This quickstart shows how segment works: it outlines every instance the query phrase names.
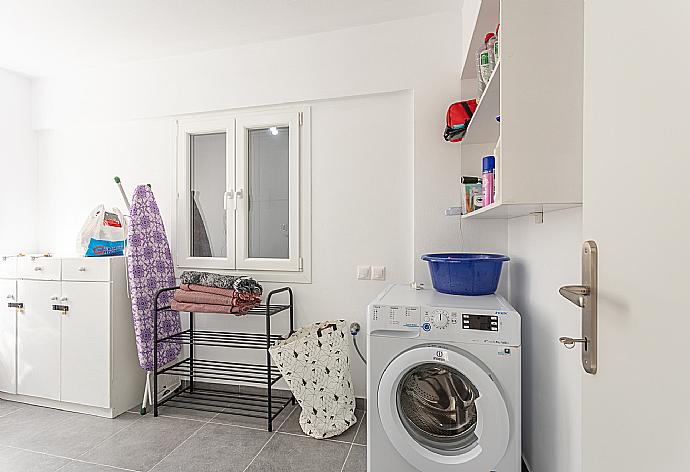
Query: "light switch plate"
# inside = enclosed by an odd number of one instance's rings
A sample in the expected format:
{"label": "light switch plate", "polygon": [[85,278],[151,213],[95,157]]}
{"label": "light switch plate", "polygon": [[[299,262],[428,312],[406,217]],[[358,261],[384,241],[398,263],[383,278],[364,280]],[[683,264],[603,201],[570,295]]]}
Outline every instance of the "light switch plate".
{"label": "light switch plate", "polygon": [[371,266],[357,266],[357,279],[360,280],[369,280],[371,277]]}
{"label": "light switch plate", "polygon": [[371,277],[372,280],[385,280],[385,276],[386,268],[385,266],[372,266]]}

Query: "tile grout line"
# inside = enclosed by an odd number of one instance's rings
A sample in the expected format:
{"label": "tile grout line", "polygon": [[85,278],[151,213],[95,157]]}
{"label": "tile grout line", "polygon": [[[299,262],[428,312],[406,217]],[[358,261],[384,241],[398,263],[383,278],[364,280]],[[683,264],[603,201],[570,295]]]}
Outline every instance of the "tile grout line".
{"label": "tile grout line", "polygon": [[341,472],[344,472],[345,468],[346,465],[352,451],[357,435],[358,435],[363,423],[366,416],[366,412],[365,410],[361,420],[360,421],[354,436],[353,435],[353,440],[350,444],[350,446],[347,454],[344,460],[343,464],[341,468]]}
{"label": "tile grout line", "polygon": [[340,472],[344,472],[345,468],[346,465],[351,453],[353,446],[353,444],[351,443],[347,454],[345,458],[342,466]]}
{"label": "tile grout line", "polygon": [[290,413],[272,433],[271,435],[250,462],[245,468],[242,472],[247,472],[247,471],[258,457],[268,444],[275,436],[278,432],[278,431],[285,423],[295,412],[298,409],[295,407]]}
{"label": "tile grout line", "polygon": [[26,406],[26,404],[22,404],[24,405],[20,407],[3,415],[0,416],[0,418],[4,418],[13,414],[24,409]]}
{"label": "tile grout line", "polygon": [[247,471],[258,457],[268,444],[275,436],[277,433],[277,431],[274,431],[250,462],[245,468],[242,472],[247,472]]}
{"label": "tile grout line", "polygon": [[154,469],[166,459],[170,456],[183,445],[198,433],[202,429],[210,423],[210,419],[205,422],[188,437],[172,450],[158,462],[148,469],[148,471],[152,471]]}
{"label": "tile grout line", "polygon": [[127,469],[109,465],[96,463],[74,458],[59,455],[41,451],[37,451],[20,447],[8,445],[1,445],[4,447],[30,453],[42,455],[66,460],[67,462],[63,465],[56,469],[56,472],[62,469],[68,465],[73,462],[79,462],[83,463],[108,467],[112,468],[116,470],[124,470],[130,472],[141,472],[131,469]]}
{"label": "tile grout line", "polygon": [[104,443],[116,435],[132,426],[143,419],[139,418],[124,426],[115,432],[105,438],[104,439],[82,453],[78,455],[75,459],[79,459],[83,456],[92,451],[97,447]]}
{"label": "tile grout line", "polygon": [[364,444],[356,443],[357,437],[364,423],[366,416],[367,413],[365,409],[361,420],[352,442],[353,445],[364,446],[366,447],[366,444]]}
{"label": "tile grout line", "polygon": [[97,465],[103,467],[109,468],[115,470],[131,472],[142,472],[134,469],[123,468],[115,466],[105,464],[101,464],[78,459],[71,459],[68,463],[56,470],[58,472],[72,463],[75,462],[92,465]]}

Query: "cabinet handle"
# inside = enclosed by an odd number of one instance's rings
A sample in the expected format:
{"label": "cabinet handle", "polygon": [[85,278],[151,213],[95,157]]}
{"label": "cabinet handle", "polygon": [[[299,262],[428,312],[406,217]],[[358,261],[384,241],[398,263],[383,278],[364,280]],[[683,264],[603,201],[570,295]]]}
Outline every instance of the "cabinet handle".
{"label": "cabinet handle", "polygon": [[14,295],[10,294],[6,296],[7,299],[14,300],[15,296],[14,298]]}
{"label": "cabinet handle", "polygon": [[61,297],[59,300],[62,302],[67,302],[68,300],[68,298],[66,297]]}
{"label": "cabinet handle", "polygon": [[86,271],[86,267],[82,266],[78,268],[79,273],[80,272],[84,272]]}
{"label": "cabinet handle", "polygon": [[58,301],[58,297],[57,296],[53,296],[49,299],[52,301]]}
{"label": "cabinet handle", "polygon": [[43,268],[39,266],[35,266],[37,267],[34,267],[34,271],[41,271],[42,269]]}

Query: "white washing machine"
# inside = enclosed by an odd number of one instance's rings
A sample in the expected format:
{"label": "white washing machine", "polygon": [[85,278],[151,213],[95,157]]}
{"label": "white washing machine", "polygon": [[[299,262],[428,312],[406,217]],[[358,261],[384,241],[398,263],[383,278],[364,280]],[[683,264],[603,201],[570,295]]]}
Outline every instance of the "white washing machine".
{"label": "white washing machine", "polygon": [[406,285],[392,285],[368,306],[367,342],[368,348],[367,376],[368,380],[368,471],[427,472],[521,472],[521,331],[520,316],[502,297],[495,295],[473,297],[442,294],[430,289],[416,290]]}

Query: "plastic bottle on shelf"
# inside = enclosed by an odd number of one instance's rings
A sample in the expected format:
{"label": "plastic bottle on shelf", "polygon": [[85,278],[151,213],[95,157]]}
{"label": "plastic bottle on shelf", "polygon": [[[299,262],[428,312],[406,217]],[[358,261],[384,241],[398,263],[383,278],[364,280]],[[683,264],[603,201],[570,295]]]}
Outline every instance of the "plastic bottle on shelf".
{"label": "plastic bottle on shelf", "polygon": [[[495,53],[495,46],[498,41],[497,36],[492,32],[488,32],[485,37],[485,45],[486,49],[489,53],[489,59],[491,67],[491,73],[495,67],[497,60]],[[489,72],[489,77],[491,74]]]}
{"label": "plastic bottle on shelf", "polygon": [[488,62],[488,55],[486,52],[486,48],[482,47],[477,51],[476,56],[477,87],[477,104],[479,104],[483,95],[484,91],[486,87],[486,83],[483,78],[482,69],[482,62]]}
{"label": "plastic bottle on shelf", "polygon": [[495,41],[493,45],[493,53],[495,61],[495,63],[498,63],[500,59],[499,35],[499,33],[500,23],[496,26]]}
{"label": "plastic bottle on shelf", "polygon": [[494,203],[494,198],[495,184],[494,180],[495,174],[495,156],[491,155],[483,157],[482,164],[482,187],[483,205],[487,206]]}
{"label": "plastic bottle on shelf", "polygon": [[491,77],[495,64],[493,53],[493,45],[495,38],[494,33],[488,33],[485,38],[485,42],[482,48],[478,51],[476,64],[477,64],[478,99],[478,103],[480,102],[486,87]]}

